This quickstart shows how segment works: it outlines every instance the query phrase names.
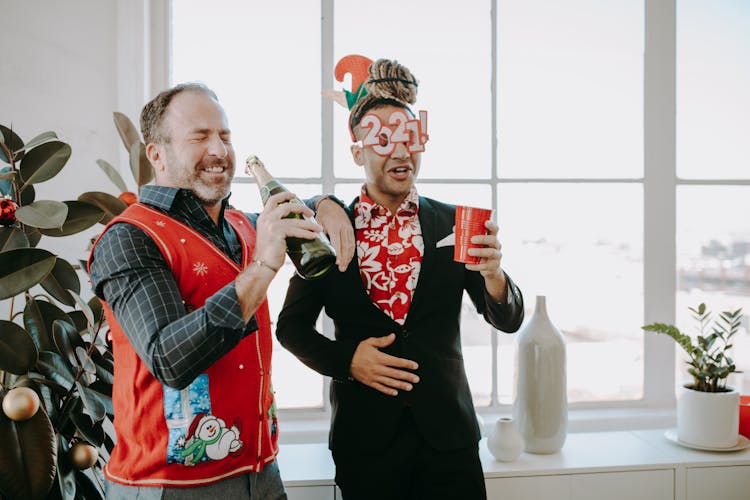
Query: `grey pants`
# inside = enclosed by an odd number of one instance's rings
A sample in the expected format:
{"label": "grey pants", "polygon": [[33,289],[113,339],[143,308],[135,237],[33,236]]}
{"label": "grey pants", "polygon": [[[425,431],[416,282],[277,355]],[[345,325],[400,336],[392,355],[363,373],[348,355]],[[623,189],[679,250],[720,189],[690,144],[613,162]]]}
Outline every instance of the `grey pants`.
{"label": "grey pants", "polygon": [[287,496],[281,479],[277,463],[275,462],[265,467],[261,473],[250,473],[226,479],[210,485],[186,488],[162,487],[146,487],[124,486],[110,481],[106,481],[106,498],[110,500],[203,500],[207,499],[222,500],[286,500]]}

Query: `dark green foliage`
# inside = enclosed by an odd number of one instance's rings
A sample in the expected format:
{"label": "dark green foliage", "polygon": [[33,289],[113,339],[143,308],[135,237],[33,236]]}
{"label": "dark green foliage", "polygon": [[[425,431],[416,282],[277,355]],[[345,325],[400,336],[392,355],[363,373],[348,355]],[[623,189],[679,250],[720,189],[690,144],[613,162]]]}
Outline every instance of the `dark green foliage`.
{"label": "dark green foliage", "polygon": [[704,392],[726,392],[726,378],[732,373],[737,372],[735,363],[729,355],[732,344],[732,339],[739,329],[742,318],[742,309],[721,312],[717,318],[713,318],[705,304],[701,303],[697,308],[688,307],[696,324],[697,334],[694,339],[680,331],[677,327],[661,323],[654,323],[641,327],[646,331],[664,334],[672,338],[689,355],[688,366],[688,373],[694,378],[693,389]]}
{"label": "dark green foliage", "polygon": [[[113,416],[112,403],[113,361],[106,339],[102,305],[95,296],[87,303],[81,299],[80,261],[72,264],[51,252],[36,247],[42,237],[63,237],[76,234],[98,223],[105,224],[124,210],[127,205],[115,196],[101,192],[89,192],[67,201],[36,200],[34,184],[53,181],[71,157],[71,147],[58,139],[54,132],[44,132],[26,143],[9,127],[0,125],[0,199],[12,200],[17,208],[12,219],[0,218],[0,300],[7,304],[8,317],[0,320],[0,401],[14,387],[27,387],[37,392],[42,406],[30,420],[12,421],[0,410],[0,500],[104,498],[102,467],[115,441],[111,423]],[[144,149],[133,126],[125,116],[117,113],[114,121],[123,139],[134,152],[130,167],[136,173],[137,181],[147,182],[153,178],[152,168],[142,153]],[[73,466],[68,452],[76,441],[85,441],[99,449],[99,459],[93,468],[78,472]],[[98,164],[121,192],[126,189],[125,183],[114,168],[100,159]]]}

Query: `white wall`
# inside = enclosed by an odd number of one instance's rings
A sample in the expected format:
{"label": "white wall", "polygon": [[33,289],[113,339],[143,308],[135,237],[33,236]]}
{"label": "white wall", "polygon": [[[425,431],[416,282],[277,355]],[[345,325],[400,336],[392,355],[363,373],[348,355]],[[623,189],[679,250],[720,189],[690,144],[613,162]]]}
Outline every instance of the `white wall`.
{"label": "white wall", "polygon": [[[116,2],[109,0],[78,0],[61,2],[50,0],[0,0],[0,123],[10,127],[25,141],[44,131],[51,130],[72,147],[72,157],[58,176],[46,183],[36,185],[37,199],[72,200],[85,191],[99,190],[117,194],[116,189],[95,163],[99,157],[121,168],[119,157],[122,147],[112,120],[118,99],[116,29]],[[85,248],[85,235],[63,238],[43,237],[39,246],[56,252],[73,262]],[[98,225],[86,234],[95,234],[102,227]]]}

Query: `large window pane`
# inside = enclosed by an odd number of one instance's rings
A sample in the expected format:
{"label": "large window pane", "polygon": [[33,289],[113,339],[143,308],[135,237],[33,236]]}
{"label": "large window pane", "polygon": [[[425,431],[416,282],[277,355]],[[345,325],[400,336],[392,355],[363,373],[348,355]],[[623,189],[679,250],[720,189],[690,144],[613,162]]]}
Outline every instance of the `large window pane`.
{"label": "large window pane", "polygon": [[[497,0],[497,73],[492,76],[491,1],[483,0],[457,5],[426,0],[366,2],[359,0],[333,3],[332,23],[321,23],[321,2],[280,2],[218,0],[210,7],[218,22],[206,23],[205,1],[173,1],[172,82],[201,80],[216,90],[228,114],[238,159],[238,177],[247,154],[258,154],[278,178],[305,178],[308,183],[288,186],[303,197],[319,193],[322,185],[331,186],[347,204],[360,190],[365,172],[351,160],[346,120],[349,112],[334,104],[333,130],[321,130],[321,62],[353,53],[397,59],[412,69],[420,81],[417,109],[428,110],[430,141],[423,156],[418,185],[420,194],[451,203],[495,207],[503,250],[503,265],[523,289],[530,318],[536,294],[546,294],[550,318],[564,332],[568,345],[568,380],[570,402],[637,400],[643,396],[643,219],[643,184],[618,179],[641,179],[643,172],[644,3],[627,0]],[[748,177],[741,166],[748,163],[748,92],[750,77],[743,50],[748,46],[748,8],[742,0],[678,0],[678,172],[682,178]],[[478,315],[466,296],[462,313],[463,348],[475,405],[482,406],[491,402],[493,355],[497,362],[497,395],[501,404],[513,403],[516,336],[500,334],[493,353],[491,329]],[[280,408],[324,407],[323,377],[306,368],[277,344],[274,353],[274,378]],[[232,204],[249,212],[262,209],[256,185],[241,178],[233,187]],[[277,318],[293,268],[288,261],[268,293],[272,317]],[[709,283],[692,284],[678,295],[678,315],[698,297],[694,292],[728,294],[727,287],[710,289]],[[679,231],[689,231],[702,195],[689,199],[682,194]],[[321,147],[333,133],[333,175],[321,173]],[[321,54],[321,31],[332,27],[333,54]],[[492,114],[498,127],[497,172],[492,172]],[[492,109],[491,78],[497,81],[497,107]],[[393,22],[395,16],[415,21],[409,24]],[[544,179],[541,184],[526,183],[523,178]],[[710,240],[702,245],[719,252]],[[735,74],[726,72],[730,61]]]}
{"label": "large window pane", "polygon": [[[273,358],[272,356],[273,379],[278,408],[323,407],[323,377],[303,364],[277,342],[274,334]],[[284,301],[289,280],[294,275],[294,267],[288,257],[268,289],[267,296],[272,324],[275,331],[275,324]],[[232,188],[231,202],[235,208],[252,213],[261,212],[262,205],[259,191],[255,183],[235,183]],[[313,184],[286,184],[288,189],[304,199],[320,193],[321,186]]]}
{"label": "large window pane", "polygon": [[491,190],[489,185],[465,184],[431,184],[425,183],[421,184],[417,181],[417,186],[419,194],[442,202],[458,205],[463,205],[491,209],[492,207]]}
{"label": "large window pane", "polygon": [[[750,187],[684,186],[678,190],[677,211],[677,241],[678,289],[676,305],[677,326],[686,333],[694,334],[694,325],[687,307],[695,307],[703,301],[715,313],[743,308],[746,314],[750,314],[750,226],[747,222],[747,216],[750,212]],[[748,321],[746,316],[743,325],[743,331],[736,335],[732,356],[738,368],[746,373],[731,376],[730,383],[746,391],[750,390],[750,337],[747,333]],[[685,382],[688,376],[684,362],[686,358],[680,349],[678,353],[677,382]]]}
{"label": "large window pane", "polygon": [[499,0],[498,5],[499,47],[498,82],[499,176],[518,178],[624,178],[641,177],[643,170],[643,3],[630,0],[568,0],[564,2],[544,0]]}
{"label": "large window pane", "polygon": [[475,406],[488,406],[491,399],[492,363],[491,336],[492,328],[476,310],[468,295],[464,293],[461,315],[461,343],[465,369],[470,386]]}
{"label": "large window pane", "polygon": [[750,71],[750,2],[743,0],[677,0],[677,173],[682,178],[750,178]]}
{"label": "large window pane", "polygon": [[[422,178],[489,177],[491,169],[490,27],[489,0],[464,2],[459,5],[431,0],[411,0],[407,2],[396,0],[348,0],[335,3],[334,62],[349,54],[362,54],[374,60],[381,57],[396,59],[411,69],[420,82],[415,110],[425,109],[429,112],[428,129],[430,137],[423,159]],[[349,113],[337,105],[334,111],[334,161],[336,175],[340,177],[358,177],[348,152],[350,140],[346,122]]]}
{"label": "large window pane", "polygon": [[201,80],[216,92],[227,113],[238,160],[238,175],[244,175],[244,159],[250,154],[258,154],[273,174],[280,177],[319,177],[321,169],[320,24],[320,2],[295,2],[292,9],[287,2],[215,0],[209,4],[198,0],[180,0],[172,2],[172,83]]}
{"label": "large window pane", "polygon": [[642,190],[640,185],[604,184],[512,184],[500,186],[498,211],[503,247],[503,266],[524,291],[527,309],[527,322],[532,312],[535,295],[546,295],[550,319],[563,333],[567,341],[568,371],[568,395],[570,401],[630,400],[642,397],[643,367],[643,334],[640,328],[643,316],[643,259]]}

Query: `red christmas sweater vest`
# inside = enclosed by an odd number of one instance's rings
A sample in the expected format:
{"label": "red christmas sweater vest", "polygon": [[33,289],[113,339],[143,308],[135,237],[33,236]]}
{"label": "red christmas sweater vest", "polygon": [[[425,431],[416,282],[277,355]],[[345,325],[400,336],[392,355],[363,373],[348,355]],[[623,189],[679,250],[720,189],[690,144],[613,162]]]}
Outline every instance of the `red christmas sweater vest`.
{"label": "red christmas sweater vest", "polygon": [[[251,471],[259,471],[278,454],[278,434],[271,378],[272,340],[268,305],[265,300],[254,314],[260,330],[249,335],[184,389],[178,390],[161,384],[150,372],[135,351],[115,319],[109,305],[104,303],[105,315],[111,329],[114,359],[113,400],[117,441],[104,471],[108,479],[124,485],[185,487],[208,484]],[[108,224],[127,222],[144,230],[156,243],[174,275],[188,310],[201,307],[207,298],[235,279],[242,268],[196,231],[163,213],[141,204],[134,204]],[[237,210],[225,210],[225,217],[236,232],[243,247],[242,267],[250,264],[255,242],[255,231],[247,218]]]}

